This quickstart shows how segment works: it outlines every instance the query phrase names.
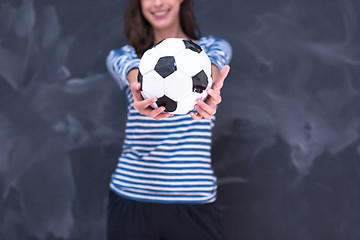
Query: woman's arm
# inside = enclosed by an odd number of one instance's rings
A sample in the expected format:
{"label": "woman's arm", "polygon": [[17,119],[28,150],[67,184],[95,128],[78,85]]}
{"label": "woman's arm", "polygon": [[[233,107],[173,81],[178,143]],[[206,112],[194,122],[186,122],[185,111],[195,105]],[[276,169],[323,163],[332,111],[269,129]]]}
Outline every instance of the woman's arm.
{"label": "woman's arm", "polygon": [[[213,83],[212,88],[208,90],[208,96],[205,101],[198,101],[195,107],[198,113],[190,113],[193,118],[197,120],[201,119],[203,117],[209,121],[216,112],[217,106],[222,100],[220,93],[222,87],[225,79],[230,69],[228,65],[231,59],[232,55],[232,49],[229,43],[223,39],[217,38],[213,36],[208,37],[202,38],[199,42],[201,46],[207,54],[212,64],[212,71]],[[219,74],[219,69],[221,70]]]}
{"label": "woman's arm", "polygon": [[154,98],[144,100],[140,93],[141,85],[137,82],[138,69],[140,60],[137,55],[133,47],[126,45],[120,49],[112,50],[109,54],[107,58],[107,67],[110,73],[119,84],[121,88],[128,86],[130,87],[133,96],[134,104],[134,108],[139,111],[139,113],[155,119],[159,119],[171,116],[173,114],[164,113],[165,107],[160,107],[156,109],[151,108],[150,105],[158,100]]}
{"label": "woman's arm", "polygon": [[133,47],[129,45],[126,45],[120,49],[116,49],[111,51],[108,55],[106,60],[106,64],[109,72],[117,82],[120,86],[122,88],[126,87],[124,86],[129,86],[129,84],[127,76],[129,72],[133,69],[138,68],[140,61]]}

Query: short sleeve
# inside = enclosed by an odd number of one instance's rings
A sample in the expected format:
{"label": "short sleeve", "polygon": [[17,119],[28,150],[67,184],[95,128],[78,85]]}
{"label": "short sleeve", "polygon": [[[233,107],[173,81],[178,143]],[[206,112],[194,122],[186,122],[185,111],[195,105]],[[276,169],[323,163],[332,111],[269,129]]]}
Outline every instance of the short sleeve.
{"label": "short sleeve", "polygon": [[225,65],[229,64],[232,57],[232,50],[231,46],[226,40],[212,36],[207,36],[209,37],[204,37],[197,41],[197,44],[200,45],[207,54],[212,64],[213,64],[218,67],[220,71]]}
{"label": "short sleeve", "polygon": [[129,83],[127,77],[129,71],[137,67],[138,69],[140,60],[137,55],[134,48],[130,45],[126,45],[120,49],[111,50],[107,57],[106,64],[108,69],[110,73],[120,86],[122,88],[129,85]]}

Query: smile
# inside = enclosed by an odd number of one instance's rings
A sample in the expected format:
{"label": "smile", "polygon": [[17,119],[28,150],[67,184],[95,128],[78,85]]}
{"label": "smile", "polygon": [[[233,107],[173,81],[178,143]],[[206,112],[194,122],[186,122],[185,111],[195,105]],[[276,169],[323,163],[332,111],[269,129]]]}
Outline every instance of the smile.
{"label": "smile", "polygon": [[167,10],[152,12],[152,13],[154,16],[159,17],[164,16],[171,10],[169,9]]}

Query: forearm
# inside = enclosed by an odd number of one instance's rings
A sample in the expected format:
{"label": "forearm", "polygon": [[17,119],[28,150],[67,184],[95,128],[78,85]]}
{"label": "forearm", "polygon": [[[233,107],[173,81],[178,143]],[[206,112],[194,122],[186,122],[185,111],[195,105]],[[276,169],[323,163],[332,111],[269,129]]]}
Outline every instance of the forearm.
{"label": "forearm", "polygon": [[[111,51],[107,57],[107,67],[110,73],[119,84],[122,88],[127,85],[128,85],[128,78],[129,72],[138,68],[140,60],[137,56],[134,49],[130,46],[126,45],[120,49],[116,49]],[[138,73],[134,73],[135,77],[135,81]]]}
{"label": "forearm", "polygon": [[130,70],[127,75],[128,80],[130,85],[134,83],[135,82],[137,82],[138,70],[138,68],[133,68],[135,69]]}

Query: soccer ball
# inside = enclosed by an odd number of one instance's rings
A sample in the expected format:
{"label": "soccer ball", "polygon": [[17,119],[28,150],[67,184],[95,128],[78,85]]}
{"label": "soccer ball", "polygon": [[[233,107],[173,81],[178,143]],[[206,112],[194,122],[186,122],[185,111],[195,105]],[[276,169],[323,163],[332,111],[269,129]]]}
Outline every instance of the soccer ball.
{"label": "soccer ball", "polygon": [[144,53],[140,61],[139,68],[138,80],[141,84],[141,94],[144,99],[155,97],[159,99],[150,106],[157,109],[161,105],[165,107],[165,112],[176,114],[186,114],[193,110],[198,99],[205,99],[207,95],[207,90],[212,86],[211,67],[211,63],[208,57],[200,46],[188,39],[174,38],[166,38]]}

